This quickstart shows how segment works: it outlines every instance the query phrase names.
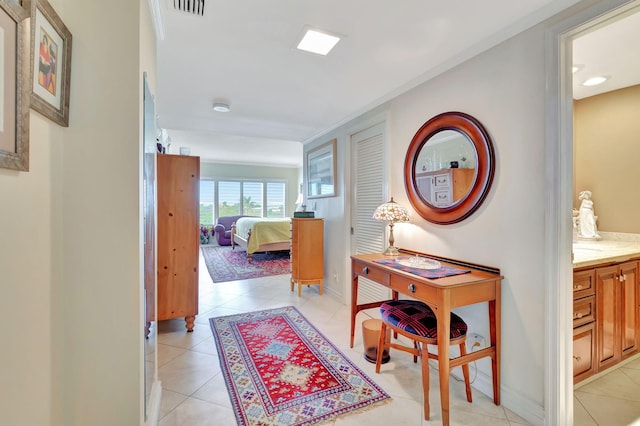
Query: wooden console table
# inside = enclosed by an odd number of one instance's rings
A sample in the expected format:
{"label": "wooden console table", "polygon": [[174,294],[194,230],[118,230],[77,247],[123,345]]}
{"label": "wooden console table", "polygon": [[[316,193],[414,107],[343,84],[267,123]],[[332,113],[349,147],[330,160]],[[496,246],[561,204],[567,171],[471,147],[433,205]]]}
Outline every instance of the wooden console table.
{"label": "wooden console table", "polygon": [[[490,356],[492,362],[493,396],[495,405],[500,405],[500,323],[501,277],[499,269],[412,251],[400,248],[401,256],[419,255],[440,261],[443,265],[471,271],[469,273],[434,279],[423,278],[417,275],[375,262],[391,258],[380,253],[355,255],[351,256],[352,286],[350,348],[354,345],[355,322],[357,313],[362,310],[379,307],[383,301],[357,305],[358,287],[358,278],[362,276],[392,290],[392,298],[397,301],[399,292],[428,304],[436,314],[438,325],[438,359],[443,426],[449,425],[449,375],[451,369],[471,361]],[[487,301],[490,329],[490,346],[450,360],[450,313],[452,308],[473,304]]]}

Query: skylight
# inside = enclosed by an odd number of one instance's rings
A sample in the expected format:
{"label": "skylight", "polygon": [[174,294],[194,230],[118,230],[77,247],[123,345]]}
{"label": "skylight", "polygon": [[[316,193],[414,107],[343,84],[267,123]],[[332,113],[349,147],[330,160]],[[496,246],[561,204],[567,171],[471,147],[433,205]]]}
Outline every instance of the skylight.
{"label": "skylight", "polygon": [[340,37],[313,29],[307,29],[302,39],[297,45],[297,49],[302,50],[321,55],[327,55],[340,40]]}

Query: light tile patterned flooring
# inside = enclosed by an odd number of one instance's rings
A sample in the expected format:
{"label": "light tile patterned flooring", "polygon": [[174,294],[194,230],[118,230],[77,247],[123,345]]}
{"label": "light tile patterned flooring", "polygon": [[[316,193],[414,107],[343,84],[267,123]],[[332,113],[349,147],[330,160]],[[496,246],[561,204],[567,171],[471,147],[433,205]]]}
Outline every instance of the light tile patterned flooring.
{"label": "light tile patterned flooring", "polygon": [[[319,296],[317,286],[303,287],[302,297],[297,298],[297,290],[291,293],[288,275],[213,284],[200,255],[200,282],[199,313],[193,333],[186,333],[183,319],[163,321],[158,324],[158,371],[163,390],[160,426],[232,426],[236,423],[221,371],[208,319],[212,317],[291,305],[295,306],[333,343],[392,397],[392,402],[365,411],[343,415],[328,424],[337,426],[360,425],[441,425],[438,376],[432,365],[430,389],[431,421],[423,420],[420,364],[413,364],[410,354],[392,351],[392,360],[384,365],[380,374],[375,374],[374,365],[364,361],[361,337],[361,322],[377,312],[370,310],[359,314],[354,349],[349,348],[349,308],[327,295]],[[578,389],[575,394],[575,425],[629,425],[635,413],[640,413],[640,360]],[[474,389],[472,404],[466,401],[463,383],[456,380],[451,380],[451,424],[456,425],[492,426],[525,425],[526,421],[502,406],[495,406],[489,398]],[[622,389],[629,391],[629,397],[618,397]],[[594,406],[594,410],[587,412],[583,406]]]}
{"label": "light tile patterned flooring", "polygon": [[636,357],[618,368],[611,369],[606,374],[598,376],[596,380],[588,381],[584,384],[578,384],[574,390],[574,426],[617,426],[640,425],[640,358]]}

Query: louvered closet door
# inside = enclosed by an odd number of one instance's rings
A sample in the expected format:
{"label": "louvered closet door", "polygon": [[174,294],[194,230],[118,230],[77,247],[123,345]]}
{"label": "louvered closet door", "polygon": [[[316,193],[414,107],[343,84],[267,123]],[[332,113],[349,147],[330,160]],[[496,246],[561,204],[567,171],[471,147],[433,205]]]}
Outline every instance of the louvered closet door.
{"label": "louvered closet door", "polygon": [[[353,179],[352,184],[352,253],[358,254],[383,252],[385,248],[385,227],[386,223],[374,220],[372,216],[377,206],[386,201],[386,169],[384,159],[384,124],[381,123],[351,136],[352,162]],[[390,290],[365,278],[359,277],[358,304],[390,299]]]}

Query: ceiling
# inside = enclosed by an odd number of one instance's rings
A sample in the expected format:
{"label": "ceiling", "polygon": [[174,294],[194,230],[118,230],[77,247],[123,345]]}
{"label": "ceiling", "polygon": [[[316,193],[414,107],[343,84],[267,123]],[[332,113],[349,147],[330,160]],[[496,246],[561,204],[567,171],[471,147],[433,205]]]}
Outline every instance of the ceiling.
{"label": "ceiling", "polygon": [[[172,154],[184,145],[204,161],[298,167],[302,166],[302,144],[352,119],[481,51],[494,45],[569,6],[579,0],[459,0],[455,2],[427,2],[423,0],[403,0],[401,8],[395,2],[363,0],[338,1],[334,0],[206,0],[203,17],[174,9],[177,0],[152,0],[156,7],[155,23],[162,39],[158,43],[157,105],[158,125],[166,130],[171,139]],[[327,57],[295,50],[295,45],[306,25],[345,36]],[[574,54],[586,65],[580,72],[588,72],[594,63],[588,48],[582,53],[577,41]],[[225,113],[214,112],[211,105],[218,100],[229,103],[232,111]],[[612,53],[610,46],[603,51]]]}
{"label": "ceiling", "polygon": [[[636,42],[640,37],[640,12],[636,8],[635,13],[622,15],[614,21],[607,21],[605,25],[578,37],[573,42],[573,64],[579,66],[579,70],[573,74],[573,91],[574,99],[579,99],[634,85],[640,84],[640,51]],[[611,77],[599,86],[587,87],[581,85],[585,80],[594,76],[606,76]]]}

